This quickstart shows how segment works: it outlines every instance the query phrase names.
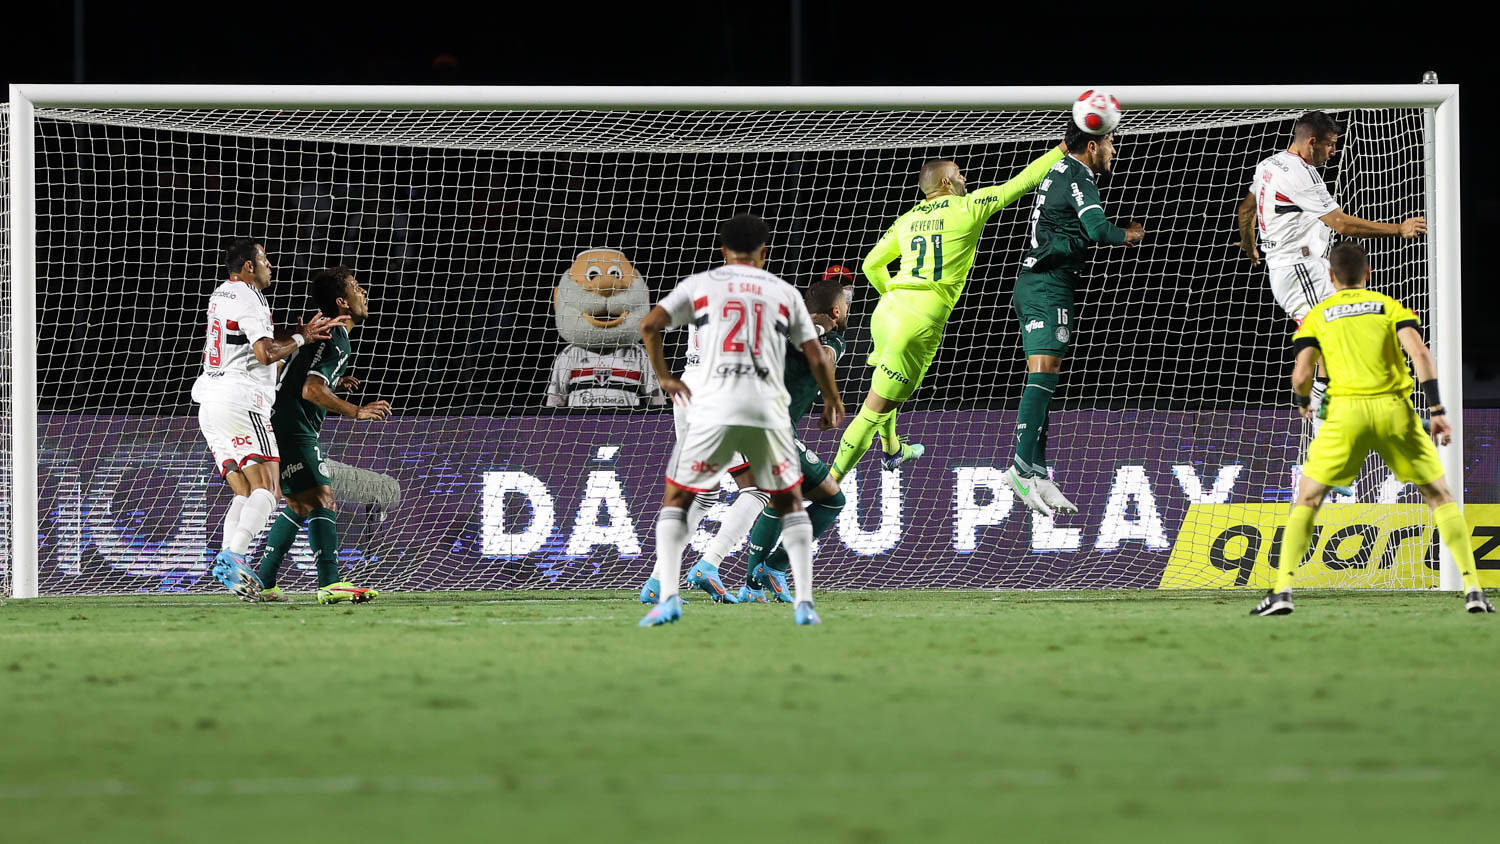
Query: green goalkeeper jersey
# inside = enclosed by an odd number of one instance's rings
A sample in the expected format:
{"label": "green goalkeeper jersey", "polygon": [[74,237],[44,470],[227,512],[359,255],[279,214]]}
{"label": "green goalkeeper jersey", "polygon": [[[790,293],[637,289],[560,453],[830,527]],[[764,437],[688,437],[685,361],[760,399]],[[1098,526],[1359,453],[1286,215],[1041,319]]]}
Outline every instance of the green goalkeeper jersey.
{"label": "green goalkeeper jersey", "polygon": [[273,428],[279,437],[301,435],[317,438],[327,414],[327,410],[301,397],[303,386],[308,378],[320,378],[333,390],[347,370],[352,353],[349,335],[343,325],[334,326],[329,339],[310,343],[297,350],[282,371],[272,417]]}
{"label": "green goalkeeper jersey", "polygon": [[1089,167],[1069,155],[1053,165],[1037,189],[1036,205],[1031,218],[1030,248],[1022,263],[1022,274],[1057,272],[1081,274],[1093,243],[1119,244],[1125,242],[1125,231],[1106,220],[1093,171]]}
{"label": "green goalkeeper jersey", "polygon": [[[973,265],[977,243],[983,225],[999,210],[1010,205],[1037,185],[1064,154],[1055,147],[1004,184],[976,190],[963,196],[946,195],[923,201],[895,221],[866,256],[862,270],[882,296],[889,290],[913,291],[916,295],[903,297],[905,304],[940,324],[945,322],[960,296]],[[887,265],[900,257],[900,269],[894,277],[888,274]]]}
{"label": "green goalkeeper jersey", "polygon": [[[790,396],[789,411],[790,419],[794,427],[810,409],[821,392],[807,360],[799,348],[789,347],[784,367],[784,382]],[[833,350],[835,364],[845,351],[845,342],[841,330],[825,332],[819,339],[820,344]]]}

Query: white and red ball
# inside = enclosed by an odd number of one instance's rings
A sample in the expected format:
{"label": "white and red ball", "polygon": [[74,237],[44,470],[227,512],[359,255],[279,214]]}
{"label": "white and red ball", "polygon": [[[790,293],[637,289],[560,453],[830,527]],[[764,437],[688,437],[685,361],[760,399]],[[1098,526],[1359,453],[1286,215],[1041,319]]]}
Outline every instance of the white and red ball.
{"label": "white and red ball", "polygon": [[1075,125],[1084,132],[1093,135],[1103,136],[1113,131],[1119,123],[1121,108],[1118,99],[1111,93],[1102,89],[1094,88],[1083,92],[1072,106],[1072,114]]}

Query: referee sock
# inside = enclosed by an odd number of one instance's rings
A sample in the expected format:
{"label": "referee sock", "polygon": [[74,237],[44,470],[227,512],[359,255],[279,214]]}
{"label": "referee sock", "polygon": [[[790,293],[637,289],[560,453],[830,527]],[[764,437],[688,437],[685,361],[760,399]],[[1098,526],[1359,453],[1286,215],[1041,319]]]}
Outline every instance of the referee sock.
{"label": "referee sock", "polygon": [[283,509],[274,523],[265,544],[259,566],[259,574],[263,587],[268,589],[276,585],[279,568],[285,556],[290,549],[302,527],[304,521],[288,506]]}
{"label": "referee sock", "polygon": [[895,417],[895,410],[878,413],[862,405],[857,415],[849,422],[839,444],[839,449],[834,460],[832,470],[839,478],[846,477],[869,449],[876,431],[882,428],[886,421]]}
{"label": "referee sock", "polygon": [[1278,572],[1274,591],[1279,593],[1290,590],[1298,564],[1306,556],[1311,539],[1312,527],[1316,512],[1314,508],[1303,505],[1295,505],[1291,512],[1284,530],[1278,563]]}
{"label": "referee sock", "polygon": [[246,553],[254,536],[262,530],[275,507],[276,499],[268,489],[258,488],[253,490],[241,509],[239,520],[229,540],[225,545],[226,550],[242,555]]}
{"label": "referee sock", "polygon": [[1017,419],[1015,465],[1018,470],[1034,476],[1044,471],[1038,451],[1038,442],[1046,428],[1051,399],[1059,380],[1058,373],[1029,373],[1019,406]]}
{"label": "referee sock", "polygon": [[663,506],[659,512],[656,523],[656,537],[658,562],[656,571],[660,582],[659,604],[679,593],[681,574],[681,558],[688,541],[688,529],[683,508]]}
{"label": "referee sock", "polygon": [[248,497],[236,495],[233,499],[225,517],[223,528],[223,537],[221,548],[227,548],[231,543],[233,534],[238,526],[240,516]]}
{"label": "referee sock", "polygon": [[1481,589],[1469,536],[1469,527],[1456,500],[1434,509],[1434,517],[1443,542],[1448,548],[1462,576],[1465,592]]}
{"label": "referee sock", "polygon": [[341,581],[338,568],[338,544],[335,511],[320,507],[312,510],[307,521],[310,542],[314,555],[319,587],[325,587]]}

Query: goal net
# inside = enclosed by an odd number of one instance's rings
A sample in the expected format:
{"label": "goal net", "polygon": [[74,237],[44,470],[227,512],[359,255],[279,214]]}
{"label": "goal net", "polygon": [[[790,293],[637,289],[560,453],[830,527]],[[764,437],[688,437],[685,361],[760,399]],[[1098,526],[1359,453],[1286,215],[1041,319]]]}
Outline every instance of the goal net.
{"label": "goal net", "polygon": [[[395,590],[638,586],[653,566],[653,523],[674,428],[637,346],[636,319],[680,278],[715,264],[719,223],[741,210],[763,215],[772,229],[769,269],[803,288],[834,264],[855,268],[887,225],[916,201],[915,172],[929,158],[956,159],[973,187],[1003,182],[1061,138],[1066,101],[1054,110],[492,110],[36,108],[34,123],[40,593],[206,590],[230,495],[213,470],[188,392],[201,364],[207,296],[223,278],[218,249],[231,236],[263,237],[275,270],[267,295],[279,324],[312,313],[306,280],[325,265],[351,264],[370,293],[372,317],[354,333],[355,401],[389,399],[396,414],[382,425],[330,417],[322,435],[339,502],[340,561],[360,584]],[[1286,146],[1298,109],[1127,109],[1102,198],[1112,221],[1141,220],[1148,234],[1140,248],[1097,248],[1079,292],[1073,345],[1052,410],[1048,462],[1081,512],[1051,519],[1031,515],[999,480],[1011,457],[1024,365],[1011,300],[1032,198],[999,213],[984,232],[973,271],[925,382],[898,416],[903,436],[927,446],[924,458],[885,474],[872,452],[843,483],[849,504],[816,550],[817,587],[1224,587],[1268,584],[1305,436],[1286,399],[1292,325],[1272,301],[1265,276],[1238,253],[1234,212],[1258,160]],[[1347,506],[1326,508],[1303,584],[1413,588],[1438,584],[1432,529],[1416,498],[1372,458]],[[1323,175],[1347,212],[1385,222],[1425,212],[1429,186],[1421,108],[1339,109],[1347,130]],[[1430,304],[1428,241],[1370,240],[1375,285],[1427,318]],[[862,277],[855,285],[848,351],[837,372],[851,415],[869,387],[867,323],[878,297]],[[305,537],[294,549],[282,583],[292,592],[314,585]],[[832,456],[839,432],[817,432],[813,417],[798,432],[819,455]],[[721,508],[702,524],[693,547],[705,545]],[[739,553],[727,562],[726,583],[744,573]],[[667,356],[682,365],[682,337],[672,337]]]}

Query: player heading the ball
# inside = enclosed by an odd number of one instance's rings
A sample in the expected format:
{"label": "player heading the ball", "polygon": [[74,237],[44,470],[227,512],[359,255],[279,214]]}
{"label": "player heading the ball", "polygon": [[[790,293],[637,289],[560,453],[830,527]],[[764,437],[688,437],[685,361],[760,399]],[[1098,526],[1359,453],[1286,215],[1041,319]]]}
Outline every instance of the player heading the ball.
{"label": "player heading the ball", "polygon": [[1062,362],[1076,336],[1077,325],[1073,317],[1075,294],[1093,244],[1138,244],[1145,234],[1142,224],[1133,221],[1122,229],[1107,221],[1096,181],[1099,174],[1110,172],[1116,155],[1113,134],[1096,135],[1072,124],[1065,139],[1068,155],[1053,166],[1038,188],[1031,223],[1030,245],[1017,278],[1013,301],[1028,374],[1017,412],[1015,457],[1005,476],[1018,498],[1034,511],[1050,516],[1056,511],[1075,514],[1078,508],[1060,492],[1049,476],[1046,452],[1050,403],[1059,382]]}
{"label": "player heading the ball", "polygon": [[[639,625],[656,626],[678,620],[682,613],[679,586],[681,558],[690,534],[684,515],[694,496],[714,485],[737,451],[749,462],[756,487],[765,492],[782,520],[783,538],[795,579],[796,599],[794,618],[799,625],[821,623],[812,601],[812,525],[802,507],[799,456],[789,418],[790,397],[783,378],[788,345],[802,349],[825,401],[819,425],[826,430],[842,424],[844,412],[831,364],[823,355],[816,330],[801,296],[793,287],[764,269],[770,230],[762,219],[752,214],[736,214],[721,229],[723,266],[685,278],[648,313],[641,326],[642,339],[663,391],[675,401],[689,404],[688,417],[668,462],[662,506],[655,525],[661,598]],[[700,344],[702,374],[691,387],[672,373],[665,359],[662,335],[669,327],[694,323]]]}
{"label": "player heading the ball", "polygon": [[[1452,438],[1431,355],[1421,336],[1417,316],[1393,298],[1366,289],[1370,274],[1367,256],[1359,244],[1344,241],[1330,254],[1330,278],[1336,292],[1312,308],[1305,316],[1293,342],[1295,361],[1291,379],[1294,401],[1304,419],[1312,415],[1311,392],[1316,364],[1323,360],[1331,377],[1328,415],[1318,437],[1312,441],[1281,546],[1276,584],[1250,613],[1259,616],[1290,614],[1293,610],[1291,587],[1296,567],[1307,552],[1314,519],[1331,486],[1352,483],[1371,449],[1377,451],[1400,481],[1417,485],[1462,576],[1466,611],[1473,613],[1495,612],[1479,584],[1466,521],[1447,484],[1433,439],[1446,446]],[[1431,420],[1430,438],[1411,403],[1413,381],[1402,352],[1409,355]]]}
{"label": "player heading the ball", "polygon": [[[965,287],[984,224],[999,211],[1032,190],[1064,155],[1065,147],[1059,143],[1006,183],[969,192],[963,173],[953,160],[928,160],[918,172],[918,186],[924,198],[889,227],[866,256],[862,269],[881,298],[869,321],[874,347],[866,362],[874,369],[872,385],[859,411],[842,436],[831,472],[836,482],[852,471],[879,434],[885,456],[883,466],[888,470],[923,455],[922,445],[901,443],[896,431],[897,409],[918,389],[941,343],[944,327]],[[888,274],[888,264],[899,258],[901,263],[895,277]]]}

